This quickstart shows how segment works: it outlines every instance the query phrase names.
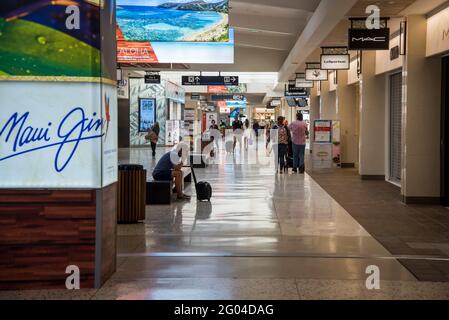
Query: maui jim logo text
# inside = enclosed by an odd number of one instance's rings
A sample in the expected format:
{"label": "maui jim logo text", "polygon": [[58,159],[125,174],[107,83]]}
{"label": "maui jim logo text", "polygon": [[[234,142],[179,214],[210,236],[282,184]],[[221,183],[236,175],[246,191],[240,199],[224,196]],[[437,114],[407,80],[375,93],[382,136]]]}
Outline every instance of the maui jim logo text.
{"label": "maui jim logo text", "polygon": [[442,39],[444,40],[449,38],[449,29],[445,30],[443,30],[443,38]]}
{"label": "maui jim logo text", "polygon": [[102,130],[104,122],[95,112],[91,117],[86,115],[84,109],[80,107],[75,107],[64,116],[59,123],[48,122],[46,126],[35,127],[31,124],[32,120],[31,113],[27,112],[20,114],[16,112],[9,118],[3,126],[0,123],[0,144],[3,144],[2,150],[8,150],[5,155],[0,153],[0,162],[26,154],[32,153],[40,150],[54,148],[56,152],[54,159],[54,169],[58,172],[62,172],[70,162],[74,156],[80,144],[85,141],[95,139],[100,139],[103,135]]}

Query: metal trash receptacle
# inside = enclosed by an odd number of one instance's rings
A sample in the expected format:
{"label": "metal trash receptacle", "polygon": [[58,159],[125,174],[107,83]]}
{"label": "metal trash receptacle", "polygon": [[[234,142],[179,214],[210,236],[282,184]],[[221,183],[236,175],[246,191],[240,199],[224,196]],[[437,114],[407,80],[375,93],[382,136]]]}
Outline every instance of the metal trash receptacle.
{"label": "metal trash receptacle", "polygon": [[128,164],[119,165],[118,170],[118,212],[117,223],[136,223],[145,219],[146,193],[146,171],[142,165]]}

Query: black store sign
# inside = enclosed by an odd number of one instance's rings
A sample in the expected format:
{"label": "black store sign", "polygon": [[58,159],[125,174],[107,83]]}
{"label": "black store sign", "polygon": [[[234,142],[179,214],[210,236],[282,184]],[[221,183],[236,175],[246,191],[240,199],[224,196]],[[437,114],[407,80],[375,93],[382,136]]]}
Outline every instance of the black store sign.
{"label": "black store sign", "polygon": [[349,50],[389,50],[390,38],[390,28],[384,28],[382,29],[371,29],[373,30],[365,29],[349,29],[349,37],[348,46]]}
{"label": "black store sign", "polygon": [[237,76],[182,76],[182,85],[192,85],[196,86],[211,85],[216,85],[235,86],[239,85],[239,77]]}
{"label": "black store sign", "polygon": [[161,76],[158,74],[151,74],[149,75],[145,75],[144,80],[146,85],[147,84],[160,84],[161,82]]}
{"label": "black store sign", "polygon": [[287,89],[285,93],[285,96],[298,96],[305,97],[309,96],[309,92],[307,88],[299,88],[293,85],[288,85]]}

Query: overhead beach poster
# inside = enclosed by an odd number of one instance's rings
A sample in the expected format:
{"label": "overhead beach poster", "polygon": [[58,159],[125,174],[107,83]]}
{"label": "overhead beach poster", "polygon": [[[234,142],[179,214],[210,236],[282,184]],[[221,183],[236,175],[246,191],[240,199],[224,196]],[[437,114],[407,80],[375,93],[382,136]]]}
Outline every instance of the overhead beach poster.
{"label": "overhead beach poster", "polygon": [[[188,1],[175,1],[179,6],[175,8],[162,8],[162,0],[118,0],[117,5],[117,62],[122,63],[175,63],[230,64],[234,63],[234,30],[227,25],[227,16],[228,1],[200,1],[190,2],[204,9],[218,8],[220,3],[223,10],[217,16],[217,11],[201,11],[185,10]],[[217,33],[218,29],[221,36],[208,36]],[[172,16],[183,16],[177,19]],[[225,25],[220,27],[225,21]],[[169,3],[174,4],[171,0]]]}
{"label": "overhead beach poster", "polygon": [[[10,0],[1,2],[0,9],[0,77],[36,77],[57,77],[61,81],[65,77],[104,77],[110,79],[114,79],[115,68],[107,68],[108,64],[102,64],[101,47],[105,45],[100,34],[100,20],[104,20],[104,24],[113,24],[113,2],[96,0],[47,1],[39,0]],[[71,22],[70,15],[66,12],[69,5],[79,8],[79,28],[67,28],[67,21]]]}
{"label": "overhead beach poster", "polygon": [[117,23],[126,41],[134,41],[141,42],[145,41],[156,42],[160,41],[167,42],[189,41],[194,42],[229,42],[228,0],[117,0]]}

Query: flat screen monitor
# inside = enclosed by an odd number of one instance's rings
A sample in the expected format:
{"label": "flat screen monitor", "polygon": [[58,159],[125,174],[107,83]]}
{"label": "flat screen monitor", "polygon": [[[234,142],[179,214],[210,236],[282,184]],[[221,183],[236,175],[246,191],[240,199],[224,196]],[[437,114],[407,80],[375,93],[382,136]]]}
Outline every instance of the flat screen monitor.
{"label": "flat screen monitor", "polygon": [[139,132],[146,132],[154,125],[156,117],[156,99],[152,98],[139,98]]}

